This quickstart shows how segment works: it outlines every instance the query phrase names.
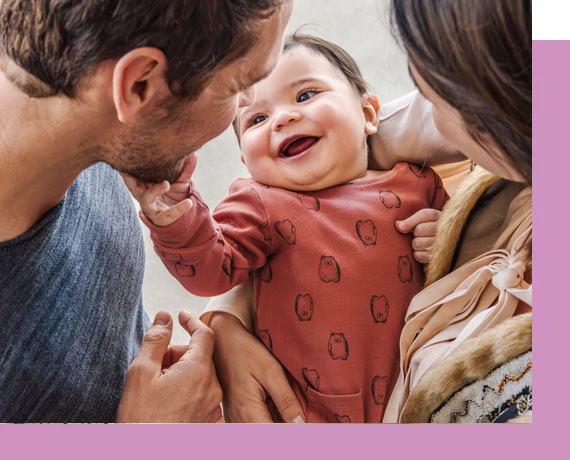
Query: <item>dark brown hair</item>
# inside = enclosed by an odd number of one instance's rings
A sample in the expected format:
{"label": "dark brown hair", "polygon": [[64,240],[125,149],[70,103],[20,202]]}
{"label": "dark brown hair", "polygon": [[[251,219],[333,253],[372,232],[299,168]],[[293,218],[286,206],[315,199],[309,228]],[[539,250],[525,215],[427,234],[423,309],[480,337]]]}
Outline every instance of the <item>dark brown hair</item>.
{"label": "dark brown hair", "polygon": [[441,97],[459,112],[469,133],[485,149],[485,139],[489,137],[508,157],[515,168],[530,182],[532,175],[532,77],[531,0],[392,0],[392,20],[408,53],[410,61],[430,87]]}
{"label": "dark brown hair", "polygon": [[[131,50],[146,46],[159,48],[165,54],[168,64],[167,78],[171,91],[178,96],[192,99],[201,92],[216,70],[244,55],[257,39],[256,20],[270,16],[280,7],[281,0],[15,0],[1,0],[0,5],[0,57],[7,57],[28,74],[24,78],[7,73],[8,79],[12,75],[14,83],[30,96],[43,97],[62,94],[73,98],[79,82],[105,60],[117,59]],[[1,69],[6,70],[9,66],[4,62]]]}
{"label": "dark brown hair", "polygon": [[[310,35],[300,33],[297,31],[285,38],[283,49],[284,53],[298,46],[303,46],[319,55],[323,56],[331,63],[333,67],[339,69],[346,78],[361,95],[368,93],[368,84],[364,79],[358,66],[348,52],[339,46],[327,40]],[[234,129],[239,143],[240,137],[239,119],[235,118],[233,124]]]}

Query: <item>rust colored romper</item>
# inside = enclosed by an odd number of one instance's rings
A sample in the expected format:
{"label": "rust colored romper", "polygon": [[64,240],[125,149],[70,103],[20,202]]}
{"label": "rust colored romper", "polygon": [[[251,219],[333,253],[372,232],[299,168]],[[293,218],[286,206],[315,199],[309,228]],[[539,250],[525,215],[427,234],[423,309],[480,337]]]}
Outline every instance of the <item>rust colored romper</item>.
{"label": "rust colored romper", "polygon": [[[404,219],[423,208],[441,209],[447,197],[439,178],[429,167],[421,170],[415,165],[399,162],[391,171],[377,178],[338,186],[315,192],[299,193],[260,184],[250,179],[239,179],[231,186],[231,195],[217,207],[212,217],[196,191],[190,192],[195,206],[169,227],[156,227],[143,217],[150,228],[156,251],[172,274],[190,291],[198,295],[210,296],[222,293],[247,280],[253,271],[255,295],[255,333],[281,362],[310,422],[380,422],[390,393],[399,374],[399,338],[410,299],[423,287],[423,267],[413,259],[411,244],[412,236],[399,233],[395,228],[395,221]],[[275,410],[274,419],[280,420]]]}

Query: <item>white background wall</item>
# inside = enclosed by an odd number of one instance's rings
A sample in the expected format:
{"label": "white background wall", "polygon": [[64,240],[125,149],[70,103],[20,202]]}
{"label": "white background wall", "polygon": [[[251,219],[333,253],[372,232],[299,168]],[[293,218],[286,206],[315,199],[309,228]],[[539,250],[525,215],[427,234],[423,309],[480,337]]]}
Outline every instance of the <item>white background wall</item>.
{"label": "white background wall", "polygon": [[[342,46],[355,58],[371,88],[378,96],[381,103],[397,98],[413,89],[413,85],[409,79],[405,55],[393,36],[389,24],[389,0],[297,0],[288,29],[289,34],[304,24],[303,32],[321,36]],[[198,166],[193,178],[200,192],[212,210],[226,196],[231,183],[238,177],[248,177],[247,171],[240,161],[239,149],[231,127],[200,150]],[[169,275],[152,248],[147,229],[143,227],[147,257],[143,290],[145,308],[151,319],[158,310],[168,310],[175,319],[173,343],[186,343],[187,337],[177,322],[176,317],[180,309],[185,308],[197,314],[201,312],[208,300],[191,294],[181,287],[175,279]]]}

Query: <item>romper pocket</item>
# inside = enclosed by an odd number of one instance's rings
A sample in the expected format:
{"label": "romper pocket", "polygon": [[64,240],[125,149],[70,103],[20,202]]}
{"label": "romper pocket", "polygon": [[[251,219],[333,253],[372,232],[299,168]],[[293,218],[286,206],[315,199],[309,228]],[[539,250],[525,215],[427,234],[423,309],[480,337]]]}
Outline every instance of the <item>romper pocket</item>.
{"label": "romper pocket", "polygon": [[364,423],[364,410],[361,392],[347,395],[329,395],[318,392],[309,387],[306,392],[307,402],[307,422],[312,423]]}

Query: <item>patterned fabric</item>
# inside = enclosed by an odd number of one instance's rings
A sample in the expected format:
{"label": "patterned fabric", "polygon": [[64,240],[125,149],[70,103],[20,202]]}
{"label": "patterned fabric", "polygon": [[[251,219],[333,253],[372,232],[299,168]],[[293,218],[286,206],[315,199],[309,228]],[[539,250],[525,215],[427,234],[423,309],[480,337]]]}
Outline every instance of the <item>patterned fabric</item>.
{"label": "patterned fabric", "polygon": [[498,367],[486,377],[462,388],[446,401],[430,416],[430,423],[503,423],[532,409],[532,375],[530,371],[532,367],[532,351],[528,351]]}
{"label": "patterned fabric", "polygon": [[384,404],[398,375],[398,342],[405,312],[410,299],[423,287],[423,269],[413,258],[410,235],[404,235],[395,230],[394,223],[426,207],[441,208],[446,198],[440,179],[433,171],[400,162],[393,170],[377,178],[346,184],[315,192],[297,193],[244,180],[234,182],[231,195],[215,209],[213,221],[193,191],[194,205],[189,213],[167,228],[150,226],[157,251],[171,272],[191,292],[209,295],[225,291],[235,284],[246,281],[253,270],[256,313],[255,333],[284,365],[310,422],[380,422],[384,409]]}

